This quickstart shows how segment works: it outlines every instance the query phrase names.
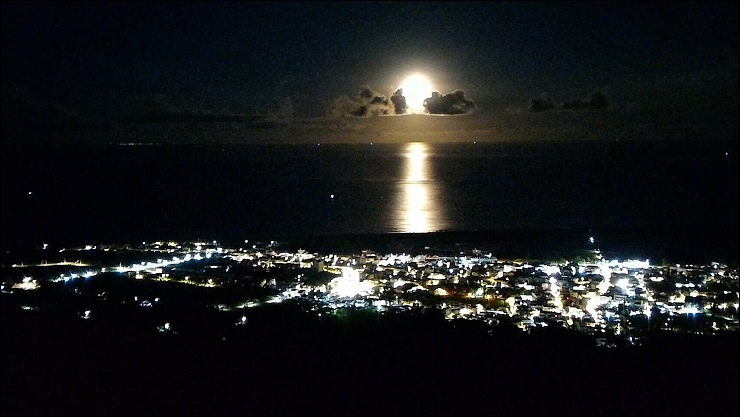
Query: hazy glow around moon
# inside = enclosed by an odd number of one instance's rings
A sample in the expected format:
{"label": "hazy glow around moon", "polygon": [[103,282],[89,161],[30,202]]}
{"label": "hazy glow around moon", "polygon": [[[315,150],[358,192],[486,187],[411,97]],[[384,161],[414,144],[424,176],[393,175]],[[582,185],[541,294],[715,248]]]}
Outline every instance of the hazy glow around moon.
{"label": "hazy glow around moon", "polygon": [[425,99],[430,97],[433,90],[431,84],[427,78],[420,74],[414,74],[404,80],[400,87],[403,91],[408,107],[408,112],[413,113],[422,113],[424,110],[423,103]]}

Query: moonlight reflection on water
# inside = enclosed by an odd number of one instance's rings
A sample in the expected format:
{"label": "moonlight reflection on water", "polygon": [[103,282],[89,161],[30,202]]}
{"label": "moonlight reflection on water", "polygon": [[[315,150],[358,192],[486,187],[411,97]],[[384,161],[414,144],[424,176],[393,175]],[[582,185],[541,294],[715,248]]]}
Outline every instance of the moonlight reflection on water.
{"label": "moonlight reflection on water", "polygon": [[434,182],[428,175],[428,144],[420,142],[411,142],[406,147],[405,154],[406,158],[405,169],[406,176],[401,182],[401,186],[398,211],[401,213],[398,231],[404,233],[412,233],[429,232],[446,228],[443,220],[444,216],[439,211],[441,206],[435,203],[436,187]]}

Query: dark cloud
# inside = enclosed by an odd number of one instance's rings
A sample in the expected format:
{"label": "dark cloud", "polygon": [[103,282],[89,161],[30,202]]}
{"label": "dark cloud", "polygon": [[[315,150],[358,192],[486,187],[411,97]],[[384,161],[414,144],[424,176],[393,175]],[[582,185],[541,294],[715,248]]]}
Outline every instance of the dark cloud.
{"label": "dark cloud", "polygon": [[274,128],[283,126],[289,123],[289,121],[261,115],[249,115],[186,110],[180,111],[149,110],[125,118],[124,122],[143,124],[179,124],[186,123],[190,124],[195,123],[199,124],[204,123],[240,123],[243,127],[260,128]]}
{"label": "dark cloud", "polygon": [[406,113],[408,107],[406,99],[403,95],[403,89],[398,89],[393,94],[390,99],[393,104],[395,114],[398,115]]}
{"label": "dark cloud", "polygon": [[555,109],[557,106],[554,100],[545,93],[542,93],[537,97],[530,99],[529,111],[537,112]]}
{"label": "dark cloud", "polygon": [[[398,89],[391,95],[390,99],[364,85],[356,97],[341,96],[333,102],[329,110],[329,116],[340,117],[347,116],[366,117],[384,115],[398,115],[407,114],[409,107],[406,98],[403,94],[403,89]],[[457,90],[448,94],[443,94],[437,91],[433,91],[431,96],[424,101],[424,112],[430,114],[436,114],[457,115],[469,113],[476,108],[475,102],[466,98],[463,90]]]}
{"label": "dark cloud", "polygon": [[389,115],[393,107],[390,101],[383,95],[371,89],[366,85],[361,87],[360,91],[353,99],[346,96],[341,96],[333,102],[329,112],[331,116],[339,117],[346,116],[367,117],[374,116]]}
{"label": "dark cloud", "polygon": [[562,108],[567,109],[603,109],[607,107],[608,103],[605,93],[598,90],[591,93],[589,99],[578,99],[567,101],[562,104]]}
{"label": "dark cloud", "polygon": [[535,112],[551,110],[558,108],[576,110],[596,109],[598,110],[607,108],[608,102],[606,95],[602,90],[594,90],[587,99],[572,99],[558,104],[551,98],[544,93],[537,97],[530,100],[529,110]]}
{"label": "dark cloud", "polygon": [[443,94],[437,91],[432,92],[432,96],[424,100],[424,108],[426,113],[433,114],[445,114],[450,115],[465,114],[470,112],[475,109],[475,105],[473,101],[467,99],[463,90],[457,90],[448,94]]}
{"label": "dark cloud", "polygon": [[159,94],[136,99],[133,104],[133,110],[123,117],[119,121],[135,123],[166,124],[191,123],[238,123],[242,126],[257,128],[272,128],[290,125],[294,119],[294,112],[291,97],[278,97],[267,99],[260,107],[247,112],[236,112],[226,109],[217,110],[197,108],[190,108],[177,103],[169,97]]}

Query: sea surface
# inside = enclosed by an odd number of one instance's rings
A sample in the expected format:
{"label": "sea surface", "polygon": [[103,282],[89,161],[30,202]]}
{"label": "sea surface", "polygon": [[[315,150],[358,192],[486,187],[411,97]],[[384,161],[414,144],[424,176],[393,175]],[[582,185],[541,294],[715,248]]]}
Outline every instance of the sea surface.
{"label": "sea surface", "polygon": [[2,241],[4,246],[53,244],[114,243],[193,238],[240,241],[252,239],[281,239],[297,236],[319,236],[472,232],[494,234],[498,231],[575,230],[584,241],[593,235],[597,244],[635,239],[636,245],[725,254],[737,252],[738,206],[738,141],[645,141],[514,143],[442,143],[267,145],[92,145],[5,147],[2,153]]}

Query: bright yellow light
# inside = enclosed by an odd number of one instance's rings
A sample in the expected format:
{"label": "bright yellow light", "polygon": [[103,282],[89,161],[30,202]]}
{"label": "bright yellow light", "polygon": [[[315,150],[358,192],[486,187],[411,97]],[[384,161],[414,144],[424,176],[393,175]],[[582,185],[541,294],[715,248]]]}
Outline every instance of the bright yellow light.
{"label": "bright yellow light", "polygon": [[341,297],[352,297],[359,294],[366,294],[372,292],[372,283],[369,281],[360,281],[360,275],[358,270],[355,270],[349,267],[344,267],[342,270],[342,276],[333,279],[330,283],[332,293]]}
{"label": "bright yellow light", "polygon": [[404,232],[428,232],[430,228],[428,216],[431,203],[426,180],[425,167],[426,147],[426,143],[409,143],[406,150],[407,162],[407,169],[405,182],[403,190],[405,196],[403,206],[404,216],[403,214]]}
{"label": "bright yellow light", "polygon": [[431,84],[427,78],[420,74],[414,74],[404,80],[400,87],[403,91],[408,107],[408,113],[422,113],[424,110],[423,103],[425,99],[430,97],[433,90]]}
{"label": "bright yellow light", "polygon": [[406,228],[408,232],[429,232],[429,225],[427,213],[428,198],[425,184],[415,183],[408,183],[405,188],[406,198]]}
{"label": "bright yellow light", "polygon": [[424,160],[426,156],[426,144],[417,142],[411,143],[407,146],[407,155],[408,159],[407,172],[407,176],[406,180],[410,182],[419,182],[425,180],[425,162]]}

